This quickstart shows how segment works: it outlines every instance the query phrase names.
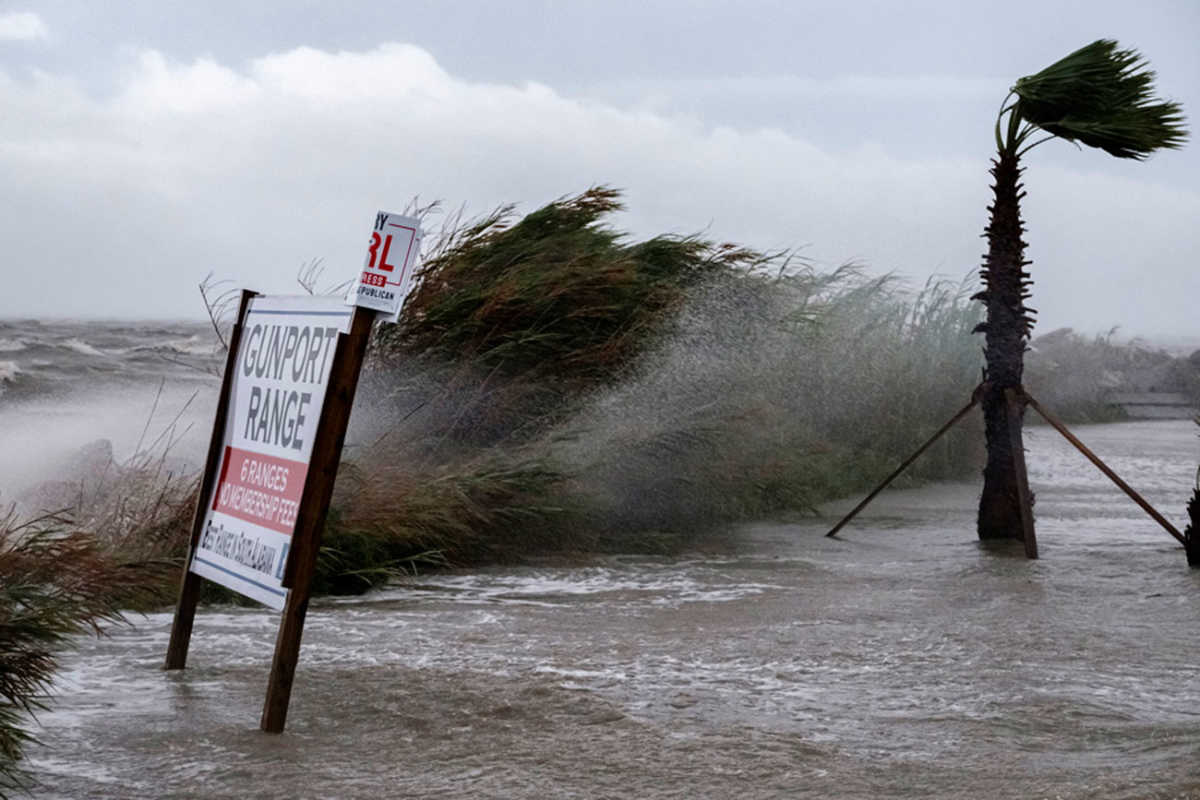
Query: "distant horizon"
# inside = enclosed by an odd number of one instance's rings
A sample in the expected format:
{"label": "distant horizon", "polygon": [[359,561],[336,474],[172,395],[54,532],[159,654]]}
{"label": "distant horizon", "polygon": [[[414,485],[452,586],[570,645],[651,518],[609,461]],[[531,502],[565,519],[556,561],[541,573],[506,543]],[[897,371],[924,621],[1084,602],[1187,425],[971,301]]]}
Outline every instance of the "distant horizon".
{"label": "distant horizon", "polygon": [[[1060,325],[1044,330],[1035,327],[1031,341],[1035,341],[1041,336],[1065,329],[1070,330],[1079,335],[1091,337],[1106,335],[1112,332],[1117,342],[1123,344],[1142,342],[1175,355],[1186,355],[1200,349],[1200,333],[1190,332],[1172,332],[1146,333],[1130,332],[1120,326],[1093,330],[1071,325]],[[114,324],[184,324],[211,327],[211,320],[202,314],[198,316],[162,317],[125,317],[77,315],[69,316],[7,316],[0,313],[0,324],[12,325],[24,322],[58,324]],[[981,347],[983,343],[982,334],[968,334],[978,336]]]}

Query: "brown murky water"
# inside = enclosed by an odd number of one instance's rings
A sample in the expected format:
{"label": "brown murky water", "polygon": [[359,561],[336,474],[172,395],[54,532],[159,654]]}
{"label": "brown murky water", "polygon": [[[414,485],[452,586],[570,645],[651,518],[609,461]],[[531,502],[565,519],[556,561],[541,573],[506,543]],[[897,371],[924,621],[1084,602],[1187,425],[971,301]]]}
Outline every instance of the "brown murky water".
{"label": "brown murky water", "polygon": [[[287,733],[271,737],[256,730],[276,626],[274,613],[252,610],[201,611],[185,673],[160,672],[170,615],[154,615],[98,641],[88,640],[68,659],[52,710],[44,715],[28,764],[43,783],[35,795],[54,798],[233,797],[280,798],[557,798],[1200,797],[1200,571],[1189,572],[1181,548],[1051,431],[1040,427],[1029,434],[1042,560],[1028,563],[1016,549],[981,549],[972,532],[977,485],[945,485],[887,493],[836,542],[822,537],[831,520],[745,526],[724,554],[671,559],[613,558],[585,567],[530,567],[428,577],[356,600],[319,602],[311,609]],[[1193,425],[1184,421],[1081,427],[1081,437],[1181,527],[1199,453]],[[825,509],[831,518],[851,503]]]}

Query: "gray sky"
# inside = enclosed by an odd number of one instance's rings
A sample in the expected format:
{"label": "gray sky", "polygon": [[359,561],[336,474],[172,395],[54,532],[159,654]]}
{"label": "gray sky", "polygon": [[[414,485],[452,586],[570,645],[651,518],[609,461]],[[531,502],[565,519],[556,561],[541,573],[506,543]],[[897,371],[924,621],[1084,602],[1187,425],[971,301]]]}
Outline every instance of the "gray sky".
{"label": "gray sky", "polygon": [[[261,291],[293,291],[300,265],[323,257],[330,279],[356,274],[375,210],[400,211],[414,195],[481,212],[506,201],[525,209],[603,182],[626,190],[628,210],[617,222],[639,235],[699,232],[761,248],[795,247],[824,267],[852,260],[920,282],[933,272],[960,280],[981,261],[994,116],[1011,82],[1100,37],[1140,49],[1159,73],[1158,91],[1200,115],[1200,2],[1020,2],[590,2],[205,2],[0,2],[0,316],[172,317],[202,314],[195,284],[209,272]],[[1042,333],[1060,325],[1150,335],[1197,336],[1200,293],[1200,144],[1134,164],[1054,141],[1027,157],[1025,212]]]}

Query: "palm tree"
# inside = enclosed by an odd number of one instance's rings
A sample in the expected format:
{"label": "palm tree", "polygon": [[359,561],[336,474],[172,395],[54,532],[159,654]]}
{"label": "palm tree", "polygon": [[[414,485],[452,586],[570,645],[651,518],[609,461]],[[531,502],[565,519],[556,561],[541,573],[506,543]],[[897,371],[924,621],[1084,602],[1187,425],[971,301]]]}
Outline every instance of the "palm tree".
{"label": "palm tree", "polygon": [[1024,466],[1021,432],[1022,412],[1009,416],[1005,390],[1021,393],[1024,349],[1034,323],[1035,310],[1025,306],[1031,282],[1024,256],[1023,225],[1020,215],[1022,156],[1034,147],[1054,137],[1103,150],[1116,157],[1142,160],[1159,148],[1179,148],[1187,137],[1181,106],[1152,97],[1154,73],[1136,50],[1120,50],[1114,40],[1097,40],[1037,73],[1018,80],[1006,97],[996,120],[995,134],[998,153],[991,166],[994,197],[985,233],[989,246],[981,272],[984,289],[974,297],[984,302],[988,316],[975,330],[986,333],[984,382],[980,399],[983,404],[988,455],[978,519],[979,538],[1021,537],[1023,512],[1016,472]]}

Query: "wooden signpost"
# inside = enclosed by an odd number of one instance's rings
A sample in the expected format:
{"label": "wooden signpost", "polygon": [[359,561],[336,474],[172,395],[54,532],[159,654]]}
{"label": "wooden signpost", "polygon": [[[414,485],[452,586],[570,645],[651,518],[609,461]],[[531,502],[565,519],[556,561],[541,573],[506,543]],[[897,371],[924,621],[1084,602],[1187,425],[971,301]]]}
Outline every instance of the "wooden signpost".
{"label": "wooden signpost", "polygon": [[[347,298],[263,296],[244,290],[233,331],[191,533],[190,545],[164,669],[184,669],[203,579],[213,581],[282,612],[260,726],[264,732],[279,733],[284,729],[317,558],[359,377],[373,323],[379,314],[394,320],[412,283],[412,270],[420,244],[419,222],[414,219],[381,212],[376,221],[362,274]],[[392,248],[396,237],[403,239],[399,253]]]}

